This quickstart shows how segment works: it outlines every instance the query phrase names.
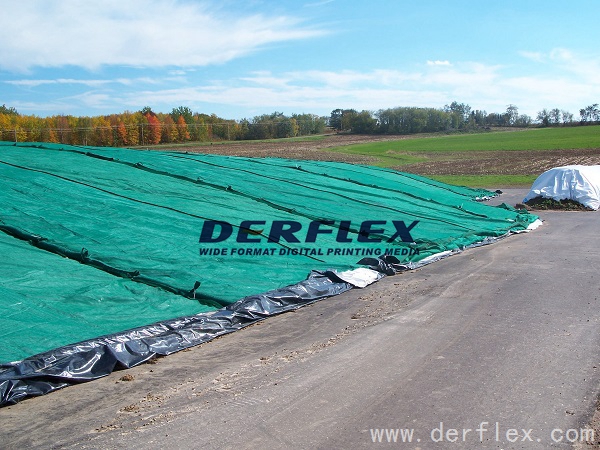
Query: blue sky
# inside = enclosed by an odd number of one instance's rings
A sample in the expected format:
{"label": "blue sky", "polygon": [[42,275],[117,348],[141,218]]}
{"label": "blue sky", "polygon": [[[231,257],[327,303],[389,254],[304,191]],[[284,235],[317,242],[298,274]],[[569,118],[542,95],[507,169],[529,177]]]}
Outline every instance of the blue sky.
{"label": "blue sky", "polygon": [[579,118],[579,109],[600,101],[600,0],[529,0],[494,2],[416,0],[270,0],[108,0],[95,2],[70,0],[0,0],[0,103],[17,109],[21,114],[93,116],[139,110],[148,105],[156,112],[169,112],[177,106],[188,106],[194,111],[236,120],[274,112],[328,115],[336,107],[375,111],[398,106],[442,107],[454,100],[488,112],[504,112],[509,104],[517,105],[520,113],[535,117],[542,108],[567,110]]}

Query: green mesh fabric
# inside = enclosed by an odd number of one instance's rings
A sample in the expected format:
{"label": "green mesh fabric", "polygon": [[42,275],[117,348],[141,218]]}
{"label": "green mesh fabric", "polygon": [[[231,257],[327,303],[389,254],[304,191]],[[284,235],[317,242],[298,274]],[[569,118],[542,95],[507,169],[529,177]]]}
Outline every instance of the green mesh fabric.
{"label": "green mesh fabric", "polygon": [[[13,360],[65,344],[171,318],[213,310],[246,296],[290,285],[304,279],[312,269],[355,269],[360,258],[392,253],[405,265],[527,228],[537,217],[473,201],[479,197],[493,196],[491,192],[447,185],[422,177],[384,169],[339,163],[246,158],[109,148],[76,147],[56,144],[18,144],[2,142],[0,148],[0,245],[4,259],[0,275],[0,361]],[[222,225],[207,231],[211,220],[232,228],[230,237],[214,243]],[[272,234],[277,225],[285,232]]]}

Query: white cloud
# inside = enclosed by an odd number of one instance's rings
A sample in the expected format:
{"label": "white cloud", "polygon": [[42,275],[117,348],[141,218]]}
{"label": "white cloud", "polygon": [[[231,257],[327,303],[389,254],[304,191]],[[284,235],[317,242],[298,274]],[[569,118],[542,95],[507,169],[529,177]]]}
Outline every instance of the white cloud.
{"label": "white cloud", "polygon": [[596,54],[580,54],[568,49],[562,48],[555,48],[546,53],[525,51],[518,52],[520,55],[535,62],[541,63],[545,63],[547,67],[553,68],[554,70],[562,72],[563,76],[571,74],[581,77],[590,84],[596,84],[600,82],[600,55]]}
{"label": "white cloud", "polygon": [[126,78],[118,78],[113,80],[109,79],[69,79],[65,78],[51,79],[33,79],[11,80],[5,81],[4,83],[15,86],[20,87],[32,88],[45,85],[81,85],[91,87],[96,87],[105,86],[111,84],[131,85],[140,83],[153,84],[157,81],[146,77],[132,79]]}
{"label": "white cloud", "polygon": [[444,61],[439,60],[435,60],[435,61],[428,60],[427,63],[427,65],[432,66],[449,66],[452,64],[447,60],[442,60]]}
{"label": "white cloud", "polygon": [[565,74],[569,73],[578,76],[583,81],[589,84],[592,89],[596,88],[600,83],[600,55],[583,55],[577,54],[566,49],[553,49],[549,56]]}
{"label": "white cloud", "polygon": [[337,89],[348,88],[373,81],[373,72],[363,72],[347,70],[336,71],[316,70],[292,72],[288,74],[298,84],[307,84],[319,86],[332,87]]}
{"label": "white cloud", "polygon": [[333,2],[336,0],[323,0],[315,2],[312,3],[308,3],[304,4],[304,7],[317,7],[322,6]]}
{"label": "white cloud", "polygon": [[521,56],[527,59],[531,60],[535,62],[543,62],[546,58],[546,57],[543,53],[539,52],[525,51],[522,51],[518,52]]}
{"label": "white cloud", "polygon": [[6,81],[6,83],[15,86],[32,88],[44,85],[71,84],[76,84],[90,86],[98,86],[108,84],[113,82],[109,80],[89,80],[67,79],[60,79],[52,79],[54,80],[46,79],[16,80]]}
{"label": "white cloud", "polygon": [[99,109],[106,108],[110,106],[112,102],[111,96],[105,93],[87,92],[64,100],[75,101],[82,104],[87,108],[95,109]]}
{"label": "white cloud", "polygon": [[261,71],[259,72],[254,72],[249,76],[240,78],[240,80],[249,82],[254,85],[264,86],[268,88],[285,88],[289,84],[290,78],[286,76],[282,76],[278,77],[273,75],[268,71]]}
{"label": "white cloud", "polygon": [[188,0],[107,0],[100,2],[82,2],[75,0],[30,0],[23,2],[3,2],[0,23],[3,35],[0,51],[0,68],[23,71],[36,67],[59,67],[69,65],[94,69],[104,65],[124,65],[134,67],[191,67],[222,63],[253,52],[268,44],[285,41],[303,39],[324,35],[324,31],[305,26],[299,19],[285,16],[249,15],[244,17],[221,13],[218,7],[206,2],[192,2]]}
{"label": "white cloud", "polygon": [[579,109],[591,103],[592,99],[600,97],[600,87],[594,88],[585,83],[567,78],[547,78],[531,77],[516,77],[508,79],[502,81],[502,91],[511,93],[514,103],[522,109],[524,113],[534,116],[542,109],[564,109],[574,114],[578,113]]}
{"label": "white cloud", "polygon": [[556,61],[559,61],[568,62],[574,59],[574,55],[570,50],[562,48],[556,48],[551,50],[550,54],[550,58]]}

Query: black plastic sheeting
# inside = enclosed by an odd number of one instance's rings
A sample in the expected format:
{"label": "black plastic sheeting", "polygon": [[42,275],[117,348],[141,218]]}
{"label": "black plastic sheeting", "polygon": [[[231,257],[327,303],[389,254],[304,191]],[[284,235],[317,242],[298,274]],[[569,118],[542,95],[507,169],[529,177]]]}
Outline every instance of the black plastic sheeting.
{"label": "black plastic sheeting", "polygon": [[[271,316],[296,309],[324,298],[334,296],[353,289],[353,285],[339,278],[334,271],[312,271],[306,280],[291,286],[243,298],[235,303],[213,312],[177,318],[65,346],[18,361],[0,365],[0,406],[10,405],[28,397],[43,395],[77,383],[91,381],[110,374],[115,370],[129,368],[143,363],[159,355],[166,355],[207,342],[219,336],[236,331]],[[366,258],[358,262],[380,272],[380,278],[406,269],[395,257],[387,255],[379,259]]]}

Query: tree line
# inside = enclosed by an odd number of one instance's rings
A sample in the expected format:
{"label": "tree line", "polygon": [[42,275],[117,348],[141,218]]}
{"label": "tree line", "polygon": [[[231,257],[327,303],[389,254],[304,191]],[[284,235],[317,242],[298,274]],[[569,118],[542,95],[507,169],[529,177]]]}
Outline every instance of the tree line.
{"label": "tree line", "polygon": [[326,126],[327,118],[309,114],[295,114],[287,116],[279,112],[257,116],[251,119],[231,120],[212,115],[194,112],[188,107],[182,106],[175,108],[169,113],[156,113],[148,106],[139,111],[91,117],[79,117],[68,115],[60,115],[43,118],[31,115],[21,115],[14,108],[3,105],[0,108],[0,140],[23,142],[46,142],[76,145],[107,146],[142,146],[188,142],[189,141],[204,142],[224,140],[241,140],[285,138],[324,133]]}
{"label": "tree line", "polygon": [[455,101],[441,109],[417,107],[400,107],[380,110],[374,113],[364,110],[360,112],[353,109],[337,109],[332,111],[329,121],[329,125],[339,131],[349,131],[360,134],[410,134],[432,132],[469,131],[494,127],[567,126],[594,124],[600,123],[600,110],[597,103],[581,109],[579,121],[575,121],[573,114],[557,108],[549,110],[544,109],[538,113],[535,119],[525,114],[520,114],[517,105],[508,105],[506,111],[499,113],[488,113],[483,110],[473,110],[468,104],[460,103]]}
{"label": "tree line", "polygon": [[169,113],[156,113],[148,106],[139,111],[91,117],[79,117],[68,115],[59,115],[43,118],[32,115],[20,115],[14,107],[0,106],[0,140],[23,142],[47,142],[77,145],[106,146],[142,146],[164,144],[226,140],[255,140],[297,137],[324,133],[328,127],[339,132],[349,132],[359,134],[411,134],[433,132],[471,131],[493,127],[568,126],[600,123],[600,110],[597,103],[581,109],[579,121],[575,120],[573,114],[557,108],[540,110],[535,119],[519,112],[518,107],[511,104],[502,113],[488,113],[484,110],[472,109],[470,105],[455,101],[441,108],[405,107],[382,109],[376,112],[347,109],[334,109],[328,118],[312,114],[294,114],[288,116],[280,112],[256,116],[250,119],[232,120],[196,112],[185,106],[175,108]]}

